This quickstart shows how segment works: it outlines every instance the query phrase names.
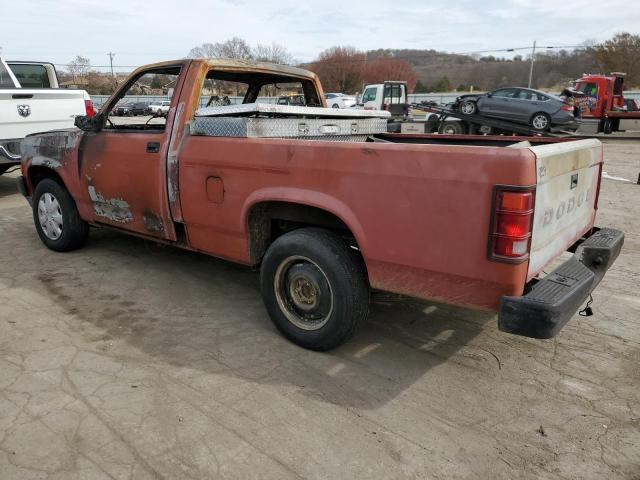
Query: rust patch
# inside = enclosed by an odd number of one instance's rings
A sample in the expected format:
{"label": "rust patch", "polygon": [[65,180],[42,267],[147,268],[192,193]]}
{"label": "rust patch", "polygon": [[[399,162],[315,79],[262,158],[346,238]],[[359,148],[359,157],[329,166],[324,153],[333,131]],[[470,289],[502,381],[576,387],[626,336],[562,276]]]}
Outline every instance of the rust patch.
{"label": "rust patch", "polygon": [[146,229],[153,232],[160,232],[164,231],[164,225],[161,217],[150,211],[145,211],[143,214],[143,221]]}
{"label": "rust patch", "polygon": [[23,161],[31,161],[31,165],[38,166],[45,166],[54,169],[60,168],[70,160],[83,133],[83,132],[77,129],[67,129],[32,135],[25,138],[21,143],[21,154]]}
{"label": "rust patch", "polygon": [[105,199],[91,184],[88,188],[90,198],[94,205],[94,211],[97,216],[106,218],[114,222],[121,223],[129,223],[133,221],[133,215],[130,209],[129,203],[122,199]]}

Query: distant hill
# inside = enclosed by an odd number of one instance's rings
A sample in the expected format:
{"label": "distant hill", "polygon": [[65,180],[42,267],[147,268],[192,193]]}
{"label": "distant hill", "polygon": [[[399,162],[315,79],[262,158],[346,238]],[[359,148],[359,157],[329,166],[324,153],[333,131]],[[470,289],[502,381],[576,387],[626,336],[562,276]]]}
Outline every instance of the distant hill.
{"label": "distant hill", "polygon": [[[527,86],[530,63],[528,57],[516,56],[513,60],[498,58],[491,56],[477,56],[454,54],[432,50],[382,49],[367,52],[367,60],[388,56],[406,60],[410,63],[418,75],[421,86],[427,91],[443,90],[447,84],[453,89],[468,90],[471,85],[478,90],[485,90],[508,86]],[[568,51],[562,50],[556,53],[541,52],[537,54],[534,66],[533,87],[545,89],[559,89],[586,72],[594,72],[598,69],[592,58],[584,50]]]}

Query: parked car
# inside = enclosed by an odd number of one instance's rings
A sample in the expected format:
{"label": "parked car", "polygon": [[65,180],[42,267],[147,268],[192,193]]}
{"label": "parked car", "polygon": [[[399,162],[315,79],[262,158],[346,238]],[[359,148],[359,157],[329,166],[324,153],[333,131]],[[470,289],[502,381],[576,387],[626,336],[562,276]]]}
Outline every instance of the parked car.
{"label": "parked car", "polygon": [[24,137],[36,132],[73,127],[75,115],[93,115],[94,109],[92,102],[86,90],[60,89],[54,64],[25,61],[11,61],[7,62],[0,58],[0,175],[12,167],[20,164],[19,144]]}
{"label": "parked car", "polygon": [[151,114],[158,114],[165,115],[168,113],[170,106],[170,101],[162,101],[158,102],[154,102],[150,103],[148,107]]}
{"label": "parked car", "polygon": [[305,99],[305,95],[289,95],[287,96],[282,96],[278,98],[278,105],[306,106]]}
{"label": "parked car", "polygon": [[525,88],[512,87],[495,90],[484,94],[476,95],[472,94],[459,96],[453,107],[461,113],[469,115],[478,113],[486,116],[509,120],[529,125],[535,130],[543,132],[554,126],[560,126],[568,128],[578,128],[579,109],[556,96],[541,91]]}
{"label": "parked car", "polygon": [[[118,89],[94,118],[76,117],[76,128],[31,135],[22,142],[22,175],[18,180],[19,189],[32,205],[35,231],[45,246],[55,251],[70,251],[85,245],[92,224],[258,268],[265,307],[278,329],[290,340],[310,349],[327,350],[347,340],[367,317],[371,288],[463,306],[496,311],[501,331],[536,338],[552,338],[580,308],[617,258],[625,238],[621,230],[595,228],[603,158],[602,144],[596,139],[561,141],[541,137],[497,138],[488,143],[476,137],[435,139],[426,135],[414,135],[407,144],[403,136],[386,133],[387,111],[335,111],[307,106],[288,116],[252,114],[270,109],[256,103],[261,86],[295,82],[302,85],[307,105],[327,106],[316,74],[294,67],[212,59],[184,59],[140,67]],[[142,74],[178,75],[180,112],[167,122],[128,125],[122,130],[106,116]],[[199,109],[205,79],[233,81],[248,85],[244,108],[209,114]],[[545,276],[543,272],[567,250],[575,254]],[[379,132],[365,133],[377,125]]]}
{"label": "parked car", "polygon": [[118,116],[128,116],[149,115],[151,111],[148,103],[144,102],[129,102],[117,106],[117,107],[112,110],[111,115]]}
{"label": "parked car", "polygon": [[356,99],[354,96],[350,96],[340,93],[326,93],[325,97],[328,107],[335,108],[350,108],[356,104]]}

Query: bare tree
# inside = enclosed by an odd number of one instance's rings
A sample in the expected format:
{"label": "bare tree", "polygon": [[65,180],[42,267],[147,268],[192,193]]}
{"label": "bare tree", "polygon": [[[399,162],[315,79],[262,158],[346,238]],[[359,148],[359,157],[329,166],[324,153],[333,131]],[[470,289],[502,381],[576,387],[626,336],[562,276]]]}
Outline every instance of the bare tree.
{"label": "bare tree", "polygon": [[253,50],[253,58],[259,61],[264,61],[279,64],[293,64],[293,57],[284,46],[281,45],[274,42],[270,45],[264,45],[258,44]]}
{"label": "bare tree", "polygon": [[242,39],[238,37],[234,37],[224,42],[212,44],[213,43],[205,43],[200,46],[195,47],[191,49],[188,55],[189,58],[223,58],[246,59],[253,59],[253,53],[251,47]]}
{"label": "bare tree", "polygon": [[627,79],[626,83],[631,86],[640,84],[640,35],[634,35],[625,32],[616,34],[613,38],[601,44],[588,49],[589,53],[598,64],[604,74],[614,71],[619,71],[627,73]]}
{"label": "bare tree", "polygon": [[73,77],[74,81],[79,77],[81,78],[86,76],[89,72],[91,67],[89,58],[78,55],[77,57],[68,64],[67,68],[69,72]]}
{"label": "bare tree", "polygon": [[308,66],[309,69],[318,74],[325,90],[330,92],[334,91],[337,92],[352,93],[357,91],[362,88],[363,82],[363,72],[366,62],[366,58],[365,54],[349,46],[334,46],[320,53],[317,59]]}

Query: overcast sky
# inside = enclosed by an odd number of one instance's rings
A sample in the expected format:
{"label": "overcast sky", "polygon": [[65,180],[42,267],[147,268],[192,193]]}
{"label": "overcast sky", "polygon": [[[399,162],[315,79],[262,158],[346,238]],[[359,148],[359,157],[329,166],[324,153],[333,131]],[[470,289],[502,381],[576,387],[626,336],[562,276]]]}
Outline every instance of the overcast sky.
{"label": "overcast sky", "polygon": [[0,48],[5,59],[51,61],[58,64],[67,63],[77,55],[87,56],[95,66],[108,64],[107,51],[116,53],[114,64],[121,66],[135,66],[156,61],[184,57],[193,46],[207,42],[216,43],[237,35],[252,44],[277,42],[285,46],[300,61],[310,61],[323,49],[336,45],[351,45],[363,50],[381,48],[411,48],[463,52],[524,47],[537,40],[539,45],[577,45],[588,39],[603,41],[620,31],[640,32],[640,0],[456,0],[400,0],[328,0],[313,2],[298,0],[259,1],[249,0],[91,0],[3,0],[1,7]]}

